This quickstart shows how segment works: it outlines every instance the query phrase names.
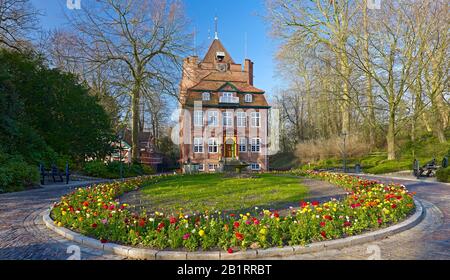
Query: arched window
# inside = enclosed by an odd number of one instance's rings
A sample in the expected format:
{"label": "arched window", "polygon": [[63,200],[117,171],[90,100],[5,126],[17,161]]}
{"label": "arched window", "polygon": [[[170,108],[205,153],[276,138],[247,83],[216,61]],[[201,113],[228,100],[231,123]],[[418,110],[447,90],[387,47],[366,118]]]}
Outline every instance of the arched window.
{"label": "arched window", "polygon": [[252,102],[252,95],[250,94],[246,94],[245,97],[245,102]]}
{"label": "arched window", "polygon": [[205,101],[209,101],[210,99],[210,93],[208,92],[203,92],[202,95],[202,100]]}

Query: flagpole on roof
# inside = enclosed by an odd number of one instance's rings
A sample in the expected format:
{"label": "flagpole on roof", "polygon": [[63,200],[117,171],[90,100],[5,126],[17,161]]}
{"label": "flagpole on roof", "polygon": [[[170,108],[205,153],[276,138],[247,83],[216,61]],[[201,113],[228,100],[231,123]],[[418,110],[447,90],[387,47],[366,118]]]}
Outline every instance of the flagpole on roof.
{"label": "flagpole on roof", "polygon": [[214,17],[215,25],[215,38],[217,41],[218,37],[217,23],[218,17],[216,16]]}

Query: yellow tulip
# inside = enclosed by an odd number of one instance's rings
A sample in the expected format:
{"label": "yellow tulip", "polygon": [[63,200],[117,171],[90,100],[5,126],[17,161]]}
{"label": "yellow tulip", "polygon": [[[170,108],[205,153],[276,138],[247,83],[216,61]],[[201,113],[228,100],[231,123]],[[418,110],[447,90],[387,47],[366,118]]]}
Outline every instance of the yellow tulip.
{"label": "yellow tulip", "polygon": [[202,238],[205,234],[204,230],[200,230],[199,233],[199,234]]}

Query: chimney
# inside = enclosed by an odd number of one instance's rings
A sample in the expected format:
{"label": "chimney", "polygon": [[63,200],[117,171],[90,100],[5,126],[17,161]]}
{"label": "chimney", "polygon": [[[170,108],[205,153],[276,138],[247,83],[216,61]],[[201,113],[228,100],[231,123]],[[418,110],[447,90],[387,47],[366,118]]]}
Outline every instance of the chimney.
{"label": "chimney", "polygon": [[183,65],[182,78],[180,82],[180,100],[183,104],[186,99],[187,89],[193,86],[194,86],[197,81],[198,56],[188,56],[190,57],[186,57],[183,61]]}
{"label": "chimney", "polygon": [[249,59],[245,59],[244,66],[244,72],[247,72],[248,74],[247,82],[251,85],[253,85],[253,62]]}

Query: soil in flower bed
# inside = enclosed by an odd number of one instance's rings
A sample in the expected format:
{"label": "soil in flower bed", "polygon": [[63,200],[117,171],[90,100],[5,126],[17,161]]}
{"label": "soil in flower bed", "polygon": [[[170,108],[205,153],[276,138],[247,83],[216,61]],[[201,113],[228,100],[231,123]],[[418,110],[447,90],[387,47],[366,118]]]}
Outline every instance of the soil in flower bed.
{"label": "soil in flower bed", "polygon": [[[194,213],[188,208],[190,204],[199,204],[210,210],[217,200],[219,205],[224,205],[226,206],[221,208],[217,207],[216,209],[223,210],[230,212],[254,212],[254,207],[261,209],[279,210],[281,214],[287,214],[292,206],[298,209],[298,204],[300,200],[307,201],[316,201],[323,202],[335,198],[339,199],[346,194],[345,190],[325,181],[316,180],[294,176],[275,175],[263,174],[263,179],[253,184],[261,184],[261,187],[255,186],[253,192],[247,192],[245,184],[243,189],[243,183],[250,183],[244,179],[258,179],[259,174],[248,178],[233,178],[225,175],[217,174],[209,174],[204,177],[212,177],[212,180],[206,180],[204,184],[199,184],[198,189],[189,194],[190,200],[182,203],[179,199],[175,198],[176,194],[172,197],[167,194],[162,201],[163,205],[157,204],[151,200],[155,194],[149,186],[125,194],[119,198],[120,201],[130,205],[129,211],[137,212],[170,211],[179,210],[178,207],[183,208],[185,213]],[[233,201],[227,207],[225,202],[233,199],[227,197],[227,190],[217,188],[213,184],[218,180],[226,180],[230,178],[234,180],[243,180],[236,188],[234,192],[245,192],[242,205],[250,204],[250,206],[239,207],[239,201]],[[279,187],[284,184],[282,192],[292,191],[281,200],[275,192],[275,198],[271,201],[269,200],[272,196],[275,187]],[[200,197],[195,194],[204,192],[202,188],[212,188],[216,192],[208,198]],[[279,182],[270,191],[262,182],[271,179]],[[159,189],[163,191],[166,186],[161,181],[157,183]],[[190,189],[192,183],[188,182],[185,187]],[[168,184],[174,184],[169,180]],[[299,192],[299,195],[291,195]],[[229,188],[233,188],[230,184]]]}

